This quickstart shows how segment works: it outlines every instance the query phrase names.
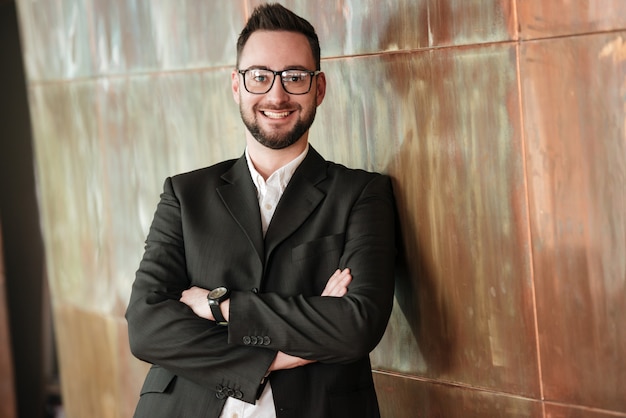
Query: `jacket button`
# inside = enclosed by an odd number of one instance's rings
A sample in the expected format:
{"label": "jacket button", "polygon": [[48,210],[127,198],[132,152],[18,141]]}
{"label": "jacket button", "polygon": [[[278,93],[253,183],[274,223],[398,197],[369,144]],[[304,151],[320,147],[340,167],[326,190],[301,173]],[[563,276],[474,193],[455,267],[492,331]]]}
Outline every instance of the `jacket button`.
{"label": "jacket button", "polygon": [[243,397],[243,393],[241,391],[237,390],[236,389],[234,396],[237,399],[242,399]]}
{"label": "jacket button", "polygon": [[216,397],[219,399],[223,399],[227,396],[226,395],[224,392],[225,388],[223,386],[218,384],[216,387]]}
{"label": "jacket button", "polygon": [[253,288],[251,289],[252,293],[257,294],[258,294],[259,290],[259,289],[255,287],[256,288]]}
{"label": "jacket button", "polygon": [[256,336],[252,336],[250,337],[251,341],[252,346],[253,345],[257,345],[258,343],[258,338]]}
{"label": "jacket button", "polygon": [[244,335],[243,340],[244,345],[249,345],[251,344],[251,340],[250,336],[245,336]]}
{"label": "jacket button", "polygon": [[262,344],[268,346],[266,345],[270,345],[271,341],[270,337],[269,336],[265,336],[264,335]]}

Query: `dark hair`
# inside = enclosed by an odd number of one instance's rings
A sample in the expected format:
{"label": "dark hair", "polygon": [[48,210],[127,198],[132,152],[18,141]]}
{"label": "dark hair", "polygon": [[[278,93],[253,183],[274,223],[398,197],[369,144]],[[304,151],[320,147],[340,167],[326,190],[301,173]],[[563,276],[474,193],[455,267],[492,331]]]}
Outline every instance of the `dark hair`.
{"label": "dark hair", "polygon": [[319,40],[314,28],[308,21],[279,4],[278,3],[260,5],[255,9],[238,37],[237,46],[237,67],[238,67],[241,54],[245,45],[252,33],[258,30],[281,31],[286,31],[300,33],[306,36],[309,42],[315,62],[316,70],[320,70],[320,49]]}

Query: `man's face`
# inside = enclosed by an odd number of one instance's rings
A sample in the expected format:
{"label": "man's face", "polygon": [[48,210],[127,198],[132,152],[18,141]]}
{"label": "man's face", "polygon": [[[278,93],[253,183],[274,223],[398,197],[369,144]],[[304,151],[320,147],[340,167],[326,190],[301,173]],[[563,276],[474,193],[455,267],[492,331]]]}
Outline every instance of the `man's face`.
{"label": "man's face", "polygon": [[[242,119],[250,135],[261,144],[271,149],[283,149],[306,137],[315,117],[316,108],[324,99],[326,82],[323,73],[313,77],[311,89],[307,94],[293,95],[286,92],[283,87],[279,76],[277,76],[271,89],[266,94],[251,94],[244,87],[243,76],[233,70],[232,77],[232,88],[234,99],[239,105]],[[307,38],[302,34],[283,31],[256,31],[249,38],[240,56],[239,69],[244,70],[253,68],[279,71],[291,69],[315,71],[315,62]]]}

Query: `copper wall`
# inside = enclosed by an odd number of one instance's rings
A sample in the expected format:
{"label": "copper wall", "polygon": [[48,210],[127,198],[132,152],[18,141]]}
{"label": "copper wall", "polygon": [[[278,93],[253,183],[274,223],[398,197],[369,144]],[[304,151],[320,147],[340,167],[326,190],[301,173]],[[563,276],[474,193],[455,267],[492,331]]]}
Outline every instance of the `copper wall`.
{"label": "copper wall", "polygon": [[16,398],[15,389],[13,381],[14,377],[14,368],[12,362],[12,354],[8,313],[8,307],[6,293],[6,283],[2,234],[2,226],[0,222],[0,416],[4,418],[16,418]]}
{"label": "copper wall", "polygon": [[[281,1],[318,27],[329,86],[312,132],[312,144],[328,158],[353,166],[386,172],[393,177],[401,218],[406,265],[398,274],[395,307],[386,335],[371,357],[384,417],[518,417],[575,418],[626,417],[626,52],[626,2],[619,0],[357,0]],[[256,0],[236,1],[19,0],[19,6],[36,149],[40,202],[61,362],[63,391],[68,417],[130,417],[146,367],[129,355],[123,311],[164,177],[242,154],[244,143],[238,112],[229,91],[229,74],[234,61],[234,40]]]}

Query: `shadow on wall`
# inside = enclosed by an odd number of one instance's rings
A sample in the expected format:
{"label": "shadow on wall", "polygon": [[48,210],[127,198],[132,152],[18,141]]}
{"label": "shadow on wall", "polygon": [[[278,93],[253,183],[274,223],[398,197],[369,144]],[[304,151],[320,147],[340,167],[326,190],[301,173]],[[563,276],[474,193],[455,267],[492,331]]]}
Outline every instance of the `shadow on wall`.
{"label": "shadow on wall", "polygon": [[[457,344],[454,324],[448,308],[440,276],[441,267],[435,264],[441,257],[435,253],[435,243],[440,248],[446,238],[434,236],[440,228],[432,223],[440,220],[443,213],[432,213],[441,209],[440,203],[447,201],[437,183],[432,165],[436,163],[436,156],[441,145],[426,139],[436,136],[442,141],[449,140],[456,128],[451,124],[446,125],[447,132],[431,132],[431,119],[444,116],[437,113],[446,108],[446,103],[436,103],[444,97],[434,82],[431,63],[431,52],[426,49],[429,44],[429,28],[419,22],[429,22],[425,1],[418,4],[408,4],[391,17],[381,38],[379,47],[381,51],[415,49],[417,45],[425,50],[420,52],[391,54],[385,67],[392,92],[397,95],[393,100],[402,103],[397,121],[402,127],[396,130],[402,135],[401,146],[387,170],[392,178],[397,207],[400,258],[397,270],[395,297],[415,341],[392,341],[395,350],[399,344],[415,345],[412,357],[421,357],[408,360],[410,372],[418,371],[433,376],[444,374],[452,367],[452,355]],[[439,8],[436,12],[439,21],[446,22],[450,14],[448,3],[439,1]],[[449,31],[444,27],[438,27],[438,35],[449,40]],[[450,222],[445,228],[455,229],[454,220],[445,218]],[[438,73],[435,78],[445,80],[447,75]]]}

